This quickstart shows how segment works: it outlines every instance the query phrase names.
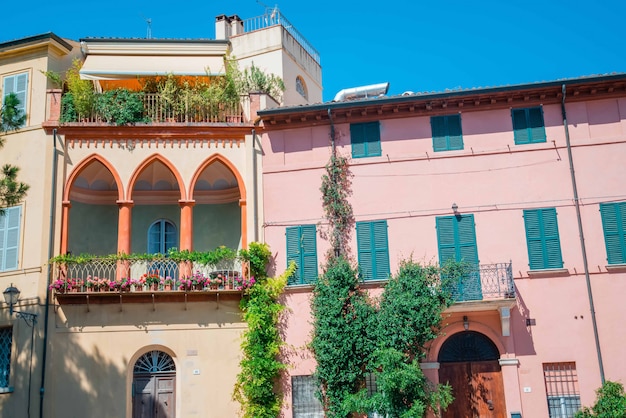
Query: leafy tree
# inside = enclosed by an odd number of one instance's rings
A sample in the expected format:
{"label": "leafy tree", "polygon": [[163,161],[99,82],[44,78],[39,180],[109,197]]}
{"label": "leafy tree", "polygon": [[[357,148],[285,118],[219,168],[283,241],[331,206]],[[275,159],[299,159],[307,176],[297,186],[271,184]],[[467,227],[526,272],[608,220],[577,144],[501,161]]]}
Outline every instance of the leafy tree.
{"label": "leafy tree", "polygon": [[360,289],[357,271],[343,256],[330,258],[323,275],[318,281],[313,291],[312,310],[314,331],[311,346],[317,364],[315,375],[321,387],[320,396],[328,417],[347,417],[352,411],[352,406],[349,402],[351,395],[359,391],[365,380],[366,366],[369,362],[375,347],[369,331],[375,327],[375,310],[366,293]]}
{"label": "leafy tree", "polygon": [[[3,164],[0,176],[0,215],[4,215],[4,208],[14,205],[24,198],[30,186],[16,180],[19,171],[18,167],[7,164]],[[26,119],[26,115],[19,107],[20,103],[18,97],[13,93],[4,97],[4,103],[0,109],[0,132],[5,133],[17,129],[24,125]],[[0,137],[0,149],[4,145],[5,139]]]}
{"label": "leafy tree", "polygon": [[243,93],[258,92],[262,92],[268,94],[276,100],[280,101],[285,87],[283,80],[278,76],[274,74],[268,74],[253,64],[242,72],[240,74],[238,82],[239,86],[238,90]]}
{"label": "leafy tree", "polygon": [[591,408],[585,407],[580,411],[576,413],[575,418],[591,418],[595,417],[600,418],[626,418],[626,396],[622,383],[606,381],[603,386],[596,391],[597,395],[596,403]]}

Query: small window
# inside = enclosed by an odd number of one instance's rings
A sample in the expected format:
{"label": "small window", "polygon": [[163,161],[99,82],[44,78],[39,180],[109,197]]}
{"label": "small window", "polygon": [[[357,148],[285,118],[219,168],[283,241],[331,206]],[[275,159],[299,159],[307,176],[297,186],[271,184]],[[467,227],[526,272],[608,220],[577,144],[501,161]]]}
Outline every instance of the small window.
{"label": "small window", "polygon": [[317,279],[318,273],[318,268],[316,246],[316,225],[303,225],[299,226],[286,228],[287,262],[288,266],[291,261],[295,261],[297,265],[296,273],[290,279],[289,285],[314,283]]}
{"label": "small window", "polygon": [[303,78],[301,76],[297,76],[296,79],[296,91],[304,98],[308,100],[308,97],[306,85]]}
{"label": "small window", "polygon": [[352,158],[359,158],[377,156],[381,156],[380,126],[379,122],[369,122],[367,123],[358,123],[350,125],[350,129],[352,152]]}
{"label": "small window", "polygon": [[2,105],[4,105],[6,96],[12,93],[16,96],[19,101],[18,109],[24,114],[26,115],[28,90],[28,73],[22,73],[4,77],[3,81],[2,98]]}
{"label": "small window", "polygon": [[177,247],[177,230],[175,225],[171,222],[167,220],[162,219],[153,223],[150,227],[148,233],[148,252],[152,254],[158,253],[166,255],[169,249]]}
{"label": "small window", "polygon": [[512,109],[512,116],[514,135],[514,140],[516,145],[546,142],[546,137],[543,113],[542,107],[532,107],[534,108]]}
{"label": "small window", "polygon": [[433,143],[433,148],[435,152],[441,151],[460,150],[464,150],[461,123],[461,117],[460,113],[455,115],[437,116],[431,117],[431,124]]}
{"label": "small window", "polygon": [[524,210],[524,220],[526,233],[529,261],[529,266],[531,270],[547,269],[559,269],[563,267],[557,219],[556,208],[546,208],[542,209]]}
{"label": "small window", "polygon": [[314,376],[291,376],[292,390],[293,418],[323,418],[324,416],[323,406],[315,394],[318,388]]}
{"label": "small window", "polygon": [[9,378],[10,378],[11,353],[12,343],[12,327],[6,327],[4,328],[0,328],[0,388],[8,388],[10,382]]}
{"label": "small window", "polygon": [[390,270],[388,245],[387,220],[379,220],[381,221],[363,222],[357,222],[356,227],[359,268],[364,280],[385,280],[389,278]]}
{"label": "small window", "polygon": [[21,206],[12,206],[4,209],[4,213],[0,215],[0,271],[16,270],[18,268],[19,258],[20,231],[21,225]]}
{"label": "small window", "polygon": [[616,203],[606,203],[600,204],[600,209],[607,254],[607,258],[608,264],[626,264],[626,202],[618,202]]}
{"label": "small window", "polygon": [[575,414],[581,407],[578,380],[575,362],[564,362],[562,363],[544,363],[543,368],[549,414],[549,418],[573,418]]}

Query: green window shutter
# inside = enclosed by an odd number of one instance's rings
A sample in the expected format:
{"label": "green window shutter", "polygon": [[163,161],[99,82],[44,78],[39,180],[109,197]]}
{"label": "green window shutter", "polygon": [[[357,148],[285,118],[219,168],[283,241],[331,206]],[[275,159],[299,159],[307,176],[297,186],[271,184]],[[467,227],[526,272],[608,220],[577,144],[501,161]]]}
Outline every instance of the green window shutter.
{"label": "green window shutter", "polygon": [[530,142],[534,143],[539,142],[545,142],[546,140],[545,126],[544,123],[543,111],[542,107],[536,107],[527,109],[528,113],[528,117],[529,133]]}
{"label": "green window shutter", "polygon": [[374,260],[372,248],[373,244],[372,240],[371,223],[367,222],[356,222],[358,260],[360,271],[364,280],[372,280],[374,276],[373,268],[374,266]]}
{"label": "green window shutter", "polygon": [[352,152],[352,158],[359,158],[366,157],[366,149],[365,134],[363,124],[351,124],[350,127],[351,142]]}
{"label": "green window shutter", "polygon": [[563,265],[558,228],[556,208],[546,208],[542,209],[524,210],[524,218],[529,259],[529,266],[531,270],[542,269],[549,269],[562,268]]}
{"label": "green window shutter", "polygon": [[352,158],[360,158],[374,156],[380,156],[382,153],[380,139],[380,126],[379,122],[370,122],[368,123],[358,123],[350,125],[350,129],[352,152]]}
{"label": "green window shutter", "polygon": [[389,258],[388,243],[387,222],[384,220],[380,221],[372,222],[372,227],[373,241],[375,249],[375,258],[374,256],[375,265],[374,278],[377,280],[384,280],[388,279],[390,272]]}
{"label": "green window shutter", "polygon": [[542,107],[532,107],[534,108],[514,109],[511,110],[513,125],[515,144],[519,145],[524,144],[543,142],[546,142],[545,126]]}
{"label": "green window shutter", "polygon": [[461,117],[458,115],[437,116],[431,117],[431,125],[433,141],[433,148],[435,152],[451,150],[463,150],[463,144],[461,122]]}
{"label": "green window shutter", "polygon": [[526,118],[526,109],[512,109],[511,111],[512,115],[514,135],[515,144],[526,144],[530,143],[530,139],[528,135],[528,124]]}
{"label": "green window shutter", "polygon": [[286,228],[287,258],[287,266],[293,261],[297,264],[296,273],[290,278],[289,285],[312,283],[316,281],[318,274],[316,242],[316,225],[302,225],[300,226]]}
{"label": "green window shutter", "polygon": [[286,228],[286,245],[287,267],[293,260],[296,264],[297,268],[294,274],[289,279],[289,284],[292,285],[301,283],[302,273],[302,269],[300,248],[300,226],[295,227],[290,227]]}
{"label": "green window shutter", "polygon": [[301,251],[302,281],[306,283],[313,283],[317,280],[318,274],[317,254],[316,243],[316,225],[301,225]]}
{"label": "green window shutter", "polygon": [[600,204],[600,208],[606,247],[608,264],[626,264],[626,202],[620,202],[616,203],[606,203]]}
{"label": "green window shutter", "polygon": [[383,280],[388,279],[390,271],[388,245],[387,222],[385,219],[380,221],[366,222],[357,222],[356,226],[357,234],[358,259],[360,270],[364,280]]}
{"label": "green window shutter", "polygon": [[433,149],[435,152],[444,151],[448,150],[448,144],[446,132],[445,116],[435,116],[431,118],[431,126],[433,142]]}
{"label": "green window shutter", "polygon": [[436,217],[436,223],[440,264],[444,264],[448,260],[462,261],[476,265],[479,263],[477,249],[474,216],[470,214],[468,215]]}
{"label": "green window shutter", "polygon": [[21,211],[21,206],[14,206],[16,207],[4,208],[4,215],[0,216],[0,271],[14,270],[18,268],[19,245],[20,239]]}

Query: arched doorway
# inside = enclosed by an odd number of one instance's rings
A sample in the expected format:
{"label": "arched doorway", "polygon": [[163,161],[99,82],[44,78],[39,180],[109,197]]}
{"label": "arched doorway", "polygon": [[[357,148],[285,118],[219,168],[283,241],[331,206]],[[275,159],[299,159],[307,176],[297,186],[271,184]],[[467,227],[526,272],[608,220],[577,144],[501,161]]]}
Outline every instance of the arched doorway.
{"label": "arched doorway", "polygon": [[443,414],[443,418],[456,418],[460,417],[473,418],[506,418],[506,408],[503,383],[499,361],[500,354],[494,343],[487,337],[480,333],[472,331],[465,331],[453,335],[444,342],[438,355],[439,369],[439,380],[441,384],[449,383],[453,389],[454,401]]}
{"label": "arched doorway", "polygon": [[161,351],[153,350],[142,355],[135,363],[133,371],[133,384],[132,388],[133,398],[133,413],[132,418],[171,418],[175,417],[175,387],[176,373],[174,361],[168,354]]}

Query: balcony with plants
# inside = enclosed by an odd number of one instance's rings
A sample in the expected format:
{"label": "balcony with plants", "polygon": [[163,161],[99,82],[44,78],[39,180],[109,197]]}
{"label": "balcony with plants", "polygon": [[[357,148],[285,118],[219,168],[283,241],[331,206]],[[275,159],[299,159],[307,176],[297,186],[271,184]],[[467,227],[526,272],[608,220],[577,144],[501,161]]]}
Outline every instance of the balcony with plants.
{"label": "balcony with plants", "polygon": [[273,74],[267,74],[254,65],[240,72],[235,61],[225,59],[226,71],[222,75],[189,76],[169,74],[150,76],[138,76],[134,79],[128,79],[97,81],[82,79],[80,73],[82,62],[76,59],[63,78],[60,73],[46,72],[47,77],[62,90],[58,123],[60,127],[84,126],[159,126],[182,125],[187,126],[212,124],[234,126],[248,124],[249,112],[249,93],[254,92],[266,93],[279,102],[285,87],[281,78]]}
{"label": "balcony with plants", "polygon": [[239,251],[222,246],[210,251],[204,252],[171,250],[166,254],[113,254],[104,256],[86,255],[60,255],[50,260],[54,276],[48,288],[53,293],[60,304],[119,303],[123,301],[128,302],[165,301],[193,301],[213,299],[218,295],[239,298],[248,289],[256,283],[255,278],[250,276],[250,258],[246,250]]}

